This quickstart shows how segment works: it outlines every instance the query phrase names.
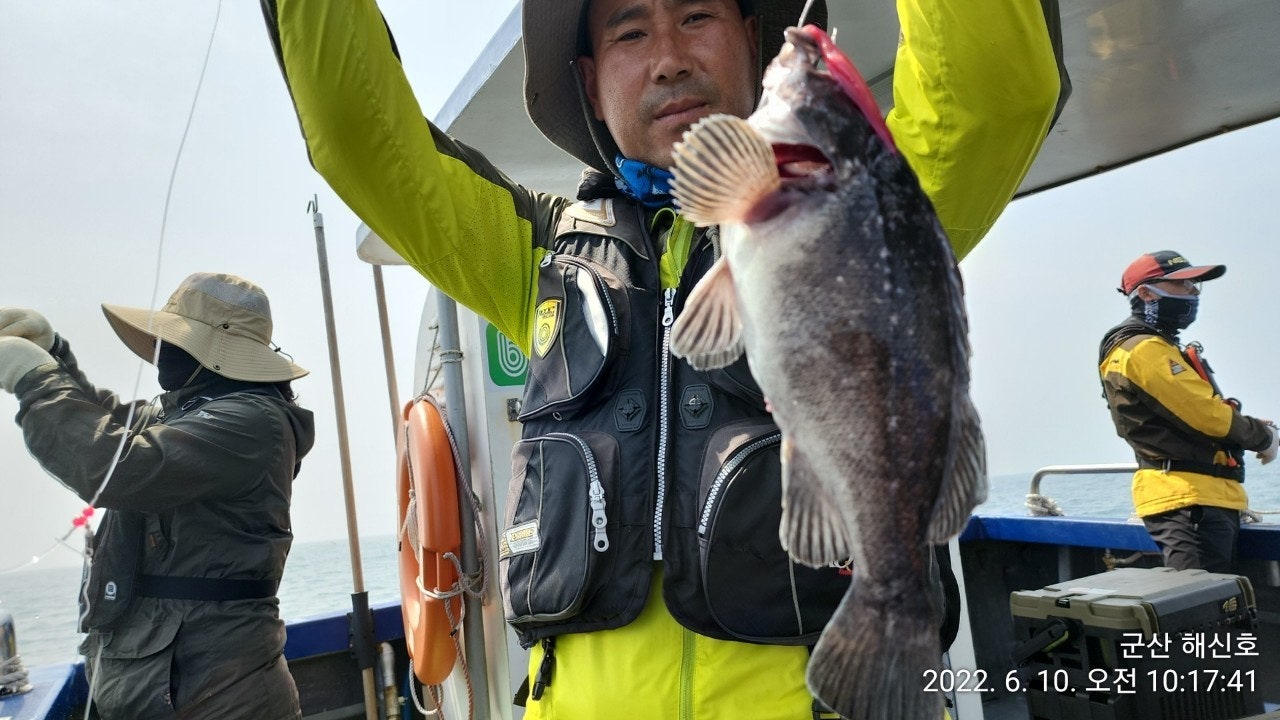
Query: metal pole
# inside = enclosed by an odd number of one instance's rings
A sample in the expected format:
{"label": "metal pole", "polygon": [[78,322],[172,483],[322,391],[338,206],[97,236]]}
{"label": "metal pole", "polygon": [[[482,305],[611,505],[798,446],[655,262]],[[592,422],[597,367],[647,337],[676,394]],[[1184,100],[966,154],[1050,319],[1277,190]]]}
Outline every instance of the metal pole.
{"label": "metal pole", "polygon": [[385,293],[381,267],[374,264],[372,267],[384,358],[384,367],[387,383],[393,429],[393,438],[398,439],[400,431],[401,417],[399,403],[399,397],[396,378]]}
{"label": "metal pole", "polygon": [[[462,356],[456,302],[436,288],[438,322],[440,327],[441,360],[445,391],[445,402],[449,423],[454,430],[464,477],[471,478],[470,456],[464,382],[461,364]],[[473,690],[476,720],[487,720],[490,711],[487,677],[481,599],[464,593],[465,611],[463,622],[463,636],[467,668]],[[463,568],[469,573],[476,571],[478,554],[474,529],[476,525],[470,502],[463,500],[459,502],[462,533],[461,551]]]}
{"label": "metal pole", "polygon": [[[359,614],[362,604],[367,615],[367,601],[362,603],[358,599],[364,592],[363,579],[348,437],[345,416],[345,408],[327,258],[323,220],[318,208],[318,201],[314,197],[308,209],[312,211],[316,242],[326,327],[338,435],[350,560],[353,580],[353,615]],[[367,720],[378,720],[376,683],[371,659],[367,666],[361,661],[360,639],[358,632],[354,641],[358,661],[362,668],[366,716]],[[367,627],[370,623],[368,618],[354,617],[353,627]]]}

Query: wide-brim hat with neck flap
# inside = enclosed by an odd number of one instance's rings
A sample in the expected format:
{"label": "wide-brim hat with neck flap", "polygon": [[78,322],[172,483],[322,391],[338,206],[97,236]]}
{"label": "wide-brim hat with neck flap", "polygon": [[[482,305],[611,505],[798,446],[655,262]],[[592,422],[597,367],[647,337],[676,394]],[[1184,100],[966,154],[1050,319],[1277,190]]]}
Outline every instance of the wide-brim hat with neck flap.
{"label": "wide-brim hat with neck flap", "polygon": [[[526,69],[524,87],[526,109],[535,126],[553,143],[587,165],[603,172],[613,172],[613,161],[618,149],[606,126],[596,118],[582,88],[581,74],[576,62],[578,57],[587,54],[584,25],[588,0],[523,0],[522,31]],[[745,15],[759,16],[759,73],[777,55],[784,41],[783,30],[799,22],[806,0],[739,0]],[[827,12],[825,0],[815,0],[805,23],[826,26]]]}
{"label": "wide-brim hat with neck flap", "polygon": [[148,362],[154,359],[156,338],[180,348],[192,356],[203,366],[224,377],[248,382],[281,382],[299,378],[310,372],[291,361],[272,344],[273,323],[268,299],[261,287],[240,277],[217,273],[195,273],[185,279],[162,309],[157,311],[103,304],[102,309],[112,327],[127,347]]}

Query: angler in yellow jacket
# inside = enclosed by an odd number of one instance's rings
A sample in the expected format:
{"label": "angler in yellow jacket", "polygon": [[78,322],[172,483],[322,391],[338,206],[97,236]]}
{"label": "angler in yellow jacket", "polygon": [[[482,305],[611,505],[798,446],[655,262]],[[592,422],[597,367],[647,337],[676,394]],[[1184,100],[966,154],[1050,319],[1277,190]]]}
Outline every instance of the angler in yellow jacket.
{"label": "angler in yellow jacket", "polygon": [[1224,275],[1224,265],[1194,266],[1177,252],[1167,250],[1142,255],[1126,268],[1119,291],[1128,297],[1133,315],[1104,335],[1100,350],[1100,374],[1116,432],[1133,447],[1139,466],[1131,484],[1136,511],[1161,550],[1167,566],[1179,569],[1199,568],[1217,572],[1233,572],[1240,514],[1246,507],[1244,451],[1255,451],[1264,465],[1277,455],[1277,429],[1271,422],[1241,414],[1239,401],[1223,396],[1196,342],[1183,346],[1178,336],[1196,317],[1201,283]]}
{"label": "angler in yellow jacket", "polygon": [[[693,122],[714,112],[749,115],[755,103],[762,68],[780,49],[783,28],[797,22],[805,2],[795,0],[523,0],[524,98],[532,121],[551,141],[588,167],[575,199],[518,186],[478,152],[425,122],[374,0],[263,0],[264,13],[314,165],[352,210],[429,281],[494,324],[530,356],[530,376],[521,405],[522,439],[514,448],[513,477],[499,536],[499,570],[506,619],[530,654],[527,718],[654,718],[801,720],[815,713],[804,679],[808,650],[850,581],[836,570],[796,567],[780,547],[779,435],[744,361],[715,372],[699,372],[668,352],[671,323],[715,256],[717,228],[696,228],[675,210],[668,189],[672,145]],[[962,258],[982,238],[1015,193],[1045,136],[1064,90],[1041,0],[898,0],[901,33],[889,126]],[[818,0],[809,21],[823,24],[827,10]]]}

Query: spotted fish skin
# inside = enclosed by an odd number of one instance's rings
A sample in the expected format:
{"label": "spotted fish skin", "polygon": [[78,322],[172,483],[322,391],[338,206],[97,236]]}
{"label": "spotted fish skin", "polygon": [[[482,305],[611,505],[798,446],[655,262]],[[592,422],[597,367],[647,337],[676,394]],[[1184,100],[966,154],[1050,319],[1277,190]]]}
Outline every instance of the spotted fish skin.
{"label": "spotted fish skin", "polygon": [[[849,720],[935,720],[943,715],[940,696],[924,692],[924,672],[940,664],[938,601],[930,579],[931,545],[957,535],[986,493],[985,450],[976,411],[969,396],[967,322],[955,256],[930,202],[904,158],[894,148],[878,112],[858,96],[856,71],[819,29],[793,29],[765,76],[761,105],[747,121],[720,116],[699,122],[676,151],[675,192],[683,212],[699,223],[721,223],[723,257],[691,295],[673,331],[672,350],[698,367],[728,364],[743,350],[783,434],[783,544],[797,560],[815,567],[852,560],[856,579],[819,639],[809,664],[808,685],[818,698]],[[761,143],[772,150],[773,177],[759,160]]]}

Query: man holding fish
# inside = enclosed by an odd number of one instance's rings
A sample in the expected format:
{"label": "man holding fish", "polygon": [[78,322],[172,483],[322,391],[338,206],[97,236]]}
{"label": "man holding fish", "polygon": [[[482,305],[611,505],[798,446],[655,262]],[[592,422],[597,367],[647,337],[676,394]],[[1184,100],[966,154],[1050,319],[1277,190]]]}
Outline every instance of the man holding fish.
{"label": "man holding fish", "polygon": [[[771,384],[767,406],[757,367],[788,360],[741,355],[759,347],[760,324],[737,319],[740,336],[726,343],[700,342],[712,362],[672,338],[698,303],[689,292],[720,263],[722,229],[697,226],[678,210],[671,195],[673,147],[696,122],[713,115],[745,117],[756,107],[762,67],[783,48],[783,29],[800,21],[802,0],[524,0],[525,107],[546,137],[587,166],[575,200],[529,190],[511,181],[481,155],[424,121],[373,0],[333,5],[286,0],[262,0],[266,17],[314,164],[349,206],[428,280],[496,325],[531,357],[508,505],[498,534],[505,614],[530,656],[526,718],[812,718],[820,713],[804,677],[810,650],[849,590],[848,559],[860,568],[870,555],[845,522],[910,527],[912,535],[874,534],[872,556],[899,554],[915,578],[929,561],[925,544],[953,534],[981,493],[981,441],[967,401],[963,323],[947,324],[945,349],[955,402],[930,426],[943,428],[925,451],[946,455],[918,494],[862,493],[858,509],[846,508],[852,494],[800,481],[798,409]],[[975,246],[1010,200],[1047,132],[1062,87],[1039,0],[899,0],[901,39],[886,133],[892,132],[895,181],[915,188],[901,209],[932,242],[922,274],[894,287],[917,294],[911,307],[935,305],[954,320],[960,294],[952,263]],[[941,700],[924,695],[918,667],[892,665],[870,678],[851,668],[836,690],[820,679],[812,690],[848,718],[941,717]],[[775,174],[837,188],[846,182],[830,161],[788,140],[772,161]],[[864,400],[819,412],[857,438],[859,414],[886,418],[882,388],[851,385],[829,395]],[[754,195],[726,220],[751,222],[781,205]],[[932,637],[913,639],[937,661],[936,606],[926,598],[920,608]],[[867,204],[865,222],[899,228],[895,209]],[[823,634],[842,668],[848,655],[878,653]],[[848,63],[831,44],[819,55],[843,77]],[[849,518],[821,522],[823,498],[843,505],[829,514]],[[800,450],[820,468],[819,438]],[[805,21],[824,25],[826,10],[820,1]],[[836,276],[789,280],[829,288]],[[725,226],[726,254],[743,249]],[[877,458],[886,467],[911,459],[898,455]],[[895,619],[890,613],[884,635],[894,644]],[[819,37],[807,29],[786,47]],[[840,112],[855,113],[853,101],[837,99]],[[811,508],[801,519],[783,505]],[[789,419],[780,431],[769,410]],[[922,397],[938,388],[903,388]],[[923,506],[899,508],[904,497]]]}

